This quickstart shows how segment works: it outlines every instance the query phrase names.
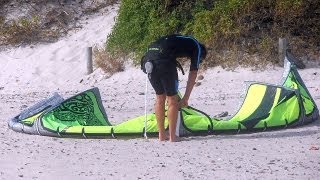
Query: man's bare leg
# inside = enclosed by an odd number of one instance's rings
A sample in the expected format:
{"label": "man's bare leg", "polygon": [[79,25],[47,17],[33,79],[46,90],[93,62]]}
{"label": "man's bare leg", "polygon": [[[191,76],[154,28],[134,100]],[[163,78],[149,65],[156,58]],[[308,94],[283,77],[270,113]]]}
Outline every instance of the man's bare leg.
{"label": "man's bare leg", "polygon": [[155,111],[157,123],[158,128],[159,132],[159,141],[163,141],[166,140],[165,129],[164,125],[165,117],[165,105],[166,95],[162,94],[164,95],[157,95],[156,98]]}
{"label": "man's bare leg", "polygon": [[176,136],[175,134],[177,121],[178,113],[178,108],[179,110],[178,103],[178,98],[175,94],[174,96],[167,96],[168,102],[168,111],[169,129],[169,135],[171,143],[176,141]]}

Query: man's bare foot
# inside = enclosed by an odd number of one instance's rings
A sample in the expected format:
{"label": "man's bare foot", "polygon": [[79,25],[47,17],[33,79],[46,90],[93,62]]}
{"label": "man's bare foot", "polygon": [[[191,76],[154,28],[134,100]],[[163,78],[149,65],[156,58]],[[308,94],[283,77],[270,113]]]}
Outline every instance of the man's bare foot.
{"label": "man's bare foot", "polygon": [[165,135],[160,135],[159,133],[159,141],[163,141],[168,140],[167,136],[164,134]]}
{"label": "man's bare foot", "polygon": [[173,137],[175,138],[170,138],[170,142],[181,142],[183,139],[177,136]]}

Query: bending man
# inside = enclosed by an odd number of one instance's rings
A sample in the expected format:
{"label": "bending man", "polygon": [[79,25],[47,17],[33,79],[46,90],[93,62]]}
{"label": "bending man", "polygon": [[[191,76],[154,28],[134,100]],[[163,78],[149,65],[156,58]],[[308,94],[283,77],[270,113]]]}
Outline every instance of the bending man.
{"label": "bending man", "polygon": [[[153,64],[153,70],[149,77],[150,82],[156,93],[155,111],[159,133],[159,140],[163,141],[166,139],[164,123],[165,117],[165,102],[168,101],[168,114],[167,114],[169,122],[169,140],[172,142],[176,141],[176,137],[175,133],[178,113],[179,108],[188,106],[188,101],[196,79],[200,63],[206,56],[206,47],[200,43],[195,39],[193,37],[174,34],[162,37],[149,45],[148,50],[142,59],[141,68],[146,73],[144,66],[145,63],[149,61]],[[181,69],[183,74],[183,70],[180,64],[176,59],[180,57],[191,58],[190,68],[186,90],[183,98],[179,101],[177,94],[178,92],[178,78],[177,67]]]}

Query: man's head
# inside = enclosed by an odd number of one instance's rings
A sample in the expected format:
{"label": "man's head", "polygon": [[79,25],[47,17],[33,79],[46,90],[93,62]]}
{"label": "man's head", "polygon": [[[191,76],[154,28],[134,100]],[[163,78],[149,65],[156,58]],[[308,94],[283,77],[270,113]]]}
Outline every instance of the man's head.
{"label": "man's head", "polygon": [[200,54],[201,59],[205,59],[207,54],[207,52],[206,48],[203,44],[199,43],[200,44],[201,52],[201,56]]}

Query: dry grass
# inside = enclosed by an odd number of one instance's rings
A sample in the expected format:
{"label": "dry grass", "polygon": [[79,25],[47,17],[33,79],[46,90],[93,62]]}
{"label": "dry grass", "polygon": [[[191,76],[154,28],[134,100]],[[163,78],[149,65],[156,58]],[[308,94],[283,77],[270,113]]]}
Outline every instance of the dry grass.
{"label": "dry grass", "polygon": [[124,71],[124,65],[125,61],[124,59],[116,58],[102,48],[95,47],[93,50],[94,62],[96,66],[102,69],[105,73],[109,73],[111,75],[118,72]]}
{"label": "dry grass", "polygon": [[[33,44],[41,42],[54,42],[68,33],[68,31],[81,27],[79,23],[80,18],[85,15],[96,13],[101,9],[118,2],[117,0],[101,0],[79,1],[49,1],[42,0],[20,1],[12,0],[1,0],[0,5],[1,10],[0,13],[0,46],[16,46],[28,44]],[[24,16],[13,18],[14,14],[21,14]]]}
{"label": "dry grass", "polygon": [[258,48],[259,45],[251,45],[246,47],[231,43],[227,43],[219,46],[221,48],[209,49],[208,50],[207,58],[203,62],[202,66],[206,69],[211,67],[220,66],[225,69],[229,70],[233,70],[237,67],[249,67],[256,70],[260,70],[272,64],[276,64],[278,61],[278,56],[271,47],[266,48],[265,50],[260,52]]}
{"label": "dry grass", "polygon": [[28,44],[40,42],[49,42],[53,40],[58,38],[60,32],[52,30],[48,29],[47,30],[43,29],[40,27],[39,18],[37,17],[33,17],[32,19],[22,18],[12,21],[5,23],[4,22],[4,17],[0,18],[0,34],[1,36],[0,41],[0,45],[11,45]]}

